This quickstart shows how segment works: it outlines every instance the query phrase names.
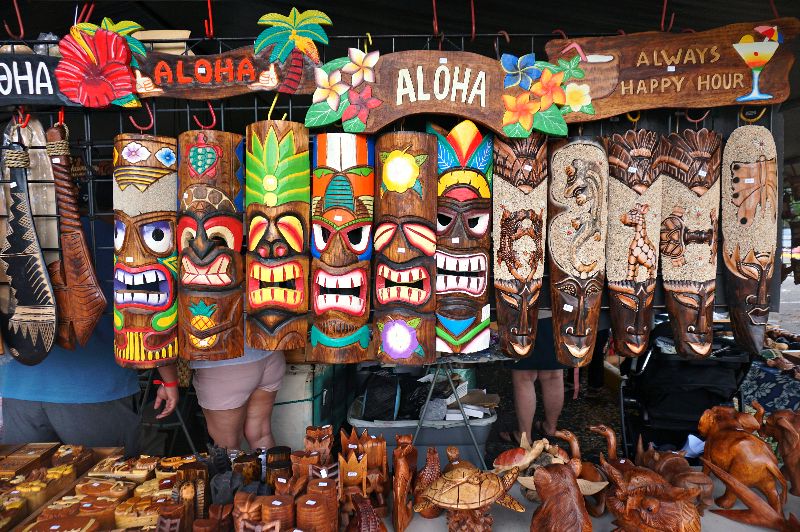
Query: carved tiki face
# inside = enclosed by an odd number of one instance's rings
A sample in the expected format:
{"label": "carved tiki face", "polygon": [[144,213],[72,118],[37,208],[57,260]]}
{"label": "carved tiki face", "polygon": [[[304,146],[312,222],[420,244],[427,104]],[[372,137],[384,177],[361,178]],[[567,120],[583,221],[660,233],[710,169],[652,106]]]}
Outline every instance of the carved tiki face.
{"label": "carved tiki face", "polygon": [[179,175],[179,209],[177,242],[179,255],[179,337],[180,353],[183,358],[194,360],[219,360],[242,356],[244,340],[242,284],[243,278],[243,257],[241,253],[243,237],[242,218],[244,189],[243,144],[241,135],[218,131],[204,130],[183,132],[179,137],[180,154]]}
{"label": "carved tiki face", "polygon": [[495,264],[494,283],[497,303],[498,327],[501,348],[507,355],[517,358],[528,356],[535,342],[539,301],[544,265],[544,240],[547,211],[547,159],[546,136],[536,133],[525,139],[515,139],[508,142],[494,138],[494,172],[496,177],[493,190],[494,202],[493,227]]}
{"label": "carved tiki face", "polygon": [[392,363],[417,364],[434,362],[435,356],[435,265],[436,235],[435,230],[437,177],[436,172],[436,138],[426,133],[401,133],[384,134],[377,142],[377,164],[375,230],[374,244],[376,253],[375,274],[375,333],[381,340],[376,343],[379,360]]}
{"label": "carved tiki face", "polygon": [[247,341],[251,347],[268,350],[297,349],[306,346],[307,326],[309,260],[307,255],[309,236],[310,169],[307,131],[300,123],[283,121],[261,121],[247,126],[246,189],[246,215],[248,232],[246,306],[248,316]]}
{"label": "carved tiki face", "polygon": [[705,357],[709,355],[711,350],[713,337],[713,310],[715,298],[715,281],[698,282],[697,281],[664,281],[666,306],[669,313],[675,335],[676,349],[681,353],[688,353],[694,356]]}
{"label": "carved tiki face", "polygon": [[176,226],[177,171],[176,142],[174,138],[134,134],[122,134],[114,138],[113,200],[115,211],[114,245],[115,249],[114,290],[115,355],[119,365],[140,368],[156,367],[174,362],[178,352],[177,337],[177,254],[175,242]]}
{"label": "carved tiki face", "polygon": [[437,277],[436,283],[437,305],[437,351],[445,353],[472,353],[488,348],[490,335],[489,327],[488,280],[491,210],[492,148],[492,135],[483,136],[472,121],[462,121],[448,133],[430,124],[427,131],[436,135],[438,142],[438,161],[437,250],[436,255]]}
{"label": "carved tiki face", "polygon": [[318,361],[356,362],[365,359],[370,339],[370,332],[367,323],[369,315],[369,287],[370,261],[372,254],[372,235],[374,187],[374,142],[368,137],[359,135],[337,134],[320,134],[316,137],[312,186],[312,230],[311,245],[312,263],[311,294],[314,313],[314,324],[311,331],[312,359]]}

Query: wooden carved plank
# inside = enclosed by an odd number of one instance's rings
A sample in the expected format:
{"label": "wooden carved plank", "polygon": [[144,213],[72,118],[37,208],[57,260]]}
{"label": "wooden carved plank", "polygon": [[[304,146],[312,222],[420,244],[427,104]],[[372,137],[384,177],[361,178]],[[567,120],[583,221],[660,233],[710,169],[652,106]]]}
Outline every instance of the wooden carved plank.
{"label": "wooden carved plank", "polygon": [[648,32],[635,34],[549,41],[546,46],[548,58],[553,63],[559,60],[574,61],[585,73],[585,77],[574,83],[588,86],[594,114],[570,113],[566,117],[568,123],[600,119],[634,110],[669,107],[702,108],[732,105],[763,105],[783,102],[790,96],[788,75],[795,58],[791,43],[800,31],[800,20],[787,17],[761,22],[738,23],[698,33],[678,33]]}
{"label": "wooden carved plank", "polygon": [[115,352],[117,363],[125,367],[148,368],[174,363],[178,355],[177,328],[178,317],[177,284],[178,259],[176,246],[177,142],[175,138],[138,134],[121,134],[114,138],[113,200],[115,217],[114,316],[115,338]]}
{"label": "wooden carved plank", "polygon": [[432,125],[428,125],[428,131],[436,135],[438,143],[438,159],[437,248],[436,255],[437,277],[436,284],[437,306],[436,351],[443,353],[473,353],[489,348],[490,332],[490,316],[488,292],[488,281],[491,229],[491,200],[493,149],[493,135],[482,135],[474,123],[466,119],[448,132]]}
{"label": "wooden carved plank", "polygon": [[663,187],[662,218],[660,233],[660,261],[666,301],[677,352],[684,357],[701,358],[709,356],[711,348],[718,237],[717,221],[719,216],[720,190],[721,135],[706,129],[696,131],[687,129],[682,134],[674,133],[662,138],[656,163],[657,172],[662,173]]}
{"label": "wooden carved plank", "polygon": [[535,342],[540,294],[544,267],[544,248],[547,220],[547,186],[548,168],[546,136],[536,133],[529,138],[506,141],[494,138],[494,174],[496,178],[493,184],[494,207],[493,212],[494,282],[497,305],[497,322],[501,348],[506,355],[516,358],[528,357]]}
{"label": "wooden carved plank", "polygon": [[375,221],[375,318],[376,354],[381,362],[411,365],[430,364],[435,360],[435,315],[436,303],[434,290],[436,275],[435,259],[436,241],[435,227],[437,188],[436,156],[438,140],[432,135],[410,132],[395,132],[381,136],[376,143],[377,167]]}
{"label": "wooden carved plank", "polygon": [[310,227],[310,169],[308,132],[301,123],[282,121],[262,121],[248,125],[246,147],[246,225],[248,232],[246,304],[247,318],[247,344],[251,347],[268,350],[300,349],[306,346],[308,328],[309,272],[308,248]]}
{"label": "wooden carved plank", "polygon": [[0,53],[0,106],[26,104],[72,106],[78,105],[64,96],[60,89],[54,72],[60,58],[21,52],[17,46],[16,53]]}
{"label": "wooden carved plank", "polygon": [[312,220],[311,252],[312,258],[311,295],[314,313],[311,331],[311,361],[327,363],[351,363],[363,361],[369,357],[370,329],[368,325],[370,299],[369,278],[373,244],[371,230],[373,221],[374,183],[374,142],[370,137],[341,133],[324,133],[317,135],[314,147],[311,208]]}
{"label": "wooden carved plank", "polygon": [[48,265],[58,260],[59,237],[56,196],[53,169],[47,151],[41,148],[47,144],[44,129],[40,121],[34,117],[29,122],[28,126],[19,130],[24,146],[35,147],[29,150],[30,164],[28,190],[31,209],[36,230],[45,260]]}
{"label": "wooden carved plank", "polygon": [[179,204],[177,239],[179,258],[178,328],[179,356],[188,360],[219,360],[240,357],[244,352],[244,332],[242,287],[244,275],[243,257],[241,253],[243,234],[242,224],[244,191],[244,154],[243,137],[237,134],[210,130],[195,130],[182,133],[178,138],[180,154],[178,194]]}
{"label": "wooden carved plank", "polygon": [[547,245],[549,256],[553,325],[556,352],[559,362],[565,365],[579,367],[590,363],[595,345],[605,273],[606,220],[608,177],[608,163],[603,146],[593,140],[578,138],[559,142],[552,145],[549,159],[551,180],[548,196],[548,216]]}
{"label": "wooden carved plank", "polygon": [[55,295],[58,312],[57,344],[67,349],[74,349],[76,342],[82,346],[86,344],[100,319],[106,306],[106,299],[100,287],[92,261],[91,255],[81,222],[78,204],[78,189],[70,174],[71,160],[68,139],[68,129],[62,124],[57,124],[46,131],[48,154],[51,162],[60,217],[60,239],[62,258],[48,265],[49,272]]}
{"label": "wooden carved plank", "polygon": [[609,288],[609,302],[615,351],[624,356],[639,356],[647,349],[653,320],[653,301],[658,265],[659,248],[656,231],[660,225],[663,185],[655,166],[658,154],[659,134],[645,130],[632,130],[604,138],[609,164],[608,207],[608,230],[606,250],[606,272]]}
{"label": "wooden carved plank", "polygon": [[722,165],[722,200],[721,225],[726,292],[734,334],[739,346],[756,355],[764,347],[764,337],[770,306],[769,286],[774,270],[779,201],[775,142],[770,131],[762,126],[747,125],[738,128],[730,135],[725,146]]}
{"label": "wooden carved plank", "polygon": [[3,315],[3,337],[12,356],[24,364],[33,365],[42,361],[47,355],[54,341],[56,325],[56,314],[55,299],[32,216],[27,182],[30,160],[24,147],[18,143],[11,143],[4,154],[4,165],[9,171],[9,177],[12,182],[9,187],[7,234],[0,253],[0,260],[9,279],[11,288],[11,307],[8,314]]}

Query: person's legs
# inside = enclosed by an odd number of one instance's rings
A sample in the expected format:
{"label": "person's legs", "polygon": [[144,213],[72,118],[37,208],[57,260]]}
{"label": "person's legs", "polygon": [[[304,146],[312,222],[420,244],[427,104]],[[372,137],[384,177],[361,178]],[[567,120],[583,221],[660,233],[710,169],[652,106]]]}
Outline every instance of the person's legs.
{"label": "person's legs", "polygon": [[256,389],[251,395],[246,408],[246,416],[244,424],[244,435],[249,444],[252,449],[259,448],[268,449],[275,446],[275,442],[271,430],[271,417],[274,403],[277,395],[277,391],[268,391],[261,389]]}
{"label": "person's legs", "polygon": [[3,421],[2,444],[18,444],[34,442],[58,441],[58,436],[47,418],[42,402],[29,401],[4,398],[2,402],[2,417]]}
{"label": "person's legs", "polygon": [[542,428],[545,434],[553,434],[557,428],[557,423],[564,404],[564,389],[563,370],[538,370],[538,378],[542,391],[542,399],[544,408],[545,418],[542,424]]}
{"label": "person's legs", "polygon": [[245,420],[247,405],[243,405],[239,407],[225,410],[213,410],[202,408],[206,422],[208,432],[215,445],[228,449],[239,449]]}
{"label": "person's legs", "polygon": [[141,418],[133,409],[133,398],[129,396],[115,400],[97,403],[75,404],[43,403],[43,408],[49,422],[57,435],[57,439],[67,444],[80,445],[92,447],[124,446],[127,454],[136,454],[138,450],[138,437]]}
{"label": "person's legs", "polygon": [[518,425],[518,430],[520,434],[527,433],[529,442],[532,437],[532,430],[533,420],[536,409],[536,401],[535,382],[537,378],[537,370],[512,370],[512,380],[514,392],[514,401]]}

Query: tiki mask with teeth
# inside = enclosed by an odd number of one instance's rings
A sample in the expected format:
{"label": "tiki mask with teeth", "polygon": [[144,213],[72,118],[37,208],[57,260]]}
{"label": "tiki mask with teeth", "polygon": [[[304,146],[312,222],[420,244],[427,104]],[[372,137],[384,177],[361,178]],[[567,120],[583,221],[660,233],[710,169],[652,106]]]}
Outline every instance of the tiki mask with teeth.
{"label": "tiki mask with teeth", "polygon": [[373,221],[374,180],[374,144],[371,138],[360,135],[332,133],[317,135],[314,149],[312,187],[312,233],[310,246],[312,255],[311,304],[314,312],[311,334],[311,361],[328,363],[352,363],[366,360],[370,341],[369,314],[369,292],[370,262],[373,247],[371,230]]}
{"label": "tiki mask with teeth", "polygon": [[128,367],[149,368],[173,363],[178,355],[177,328],[178,314],[176,293],[178,261],[176,247],[177,148],[176,139],[139,134],[121,134],[114,138],[113,200],[115,211],[114,246],[115,250],[114,279],[114,307],[115,353],[118,364]]}
{"label": "tiki mask with teeth", "polygon": [[302,124],[288,121],[261,121],[248,126],[246,145],[246,225],[248,233],[246,276],[247,343],[250,347],[267,350],[299,349],[305,347],[308,328],[307,324],[309,259],[307,255],[309,238],[310,171],[308,132]]}
{"label": "tiki mask with teeth", "polygon": [[428,131],[437,137],[438,149],[437,166],[438,178],[436,278],[437,310],[437,351],[445,353],[473,353],[489,348],[488,274],[490,251],[491,194],[493,159],[493,140],[491,135],[483,136],[472,121],[462,121],[448,133],[435,125],[428,125]]}
{"label": "tiki mask with teeth", "polygon": [[177,242],[179,257],[179,341],[180,357],[192,360],[217,360],[235,358],[243,355],[244,338],[242,285],[243,275],[243,257],[241,253],[243,235],[242,220],[244,189],[243,141],[241,135],[211,130],[183,132],[179,137],[180,156],[179,167],[179,208]]}
{"label": "tiki mask with teeth", "polygon": [[436,235],[434,227],[436,215],[437,180],[436,165],[437,142],[434,136],[422,133],[398,132],[384,135],[376,142],[377,162],[375,229],[374,244],[376,254],[375,275],[375,320],[376,350],[379,360],[389,363],[414,364],[432,363],[435,359],[435,265]]}

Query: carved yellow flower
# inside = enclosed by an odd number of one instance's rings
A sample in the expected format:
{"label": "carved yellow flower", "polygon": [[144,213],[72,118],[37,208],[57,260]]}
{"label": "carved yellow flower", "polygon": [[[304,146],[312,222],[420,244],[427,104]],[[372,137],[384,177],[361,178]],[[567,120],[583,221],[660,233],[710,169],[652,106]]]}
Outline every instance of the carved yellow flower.
{"label": "carved yellow flower", "polygon": [[387,190],[400,193],[404,192],[415,185],[419,175],[419,165],[415,157],[404,150],[394,150],[385,157],[382,174],[383,183]]}
{"label": "carved yellow flower", "polygon": [[579,112],[581,108],[591,103],[590,88],[589,84],[582,84],[570,83],[566,85],[565,92],[565,105],[571,108],[571,112]]}

